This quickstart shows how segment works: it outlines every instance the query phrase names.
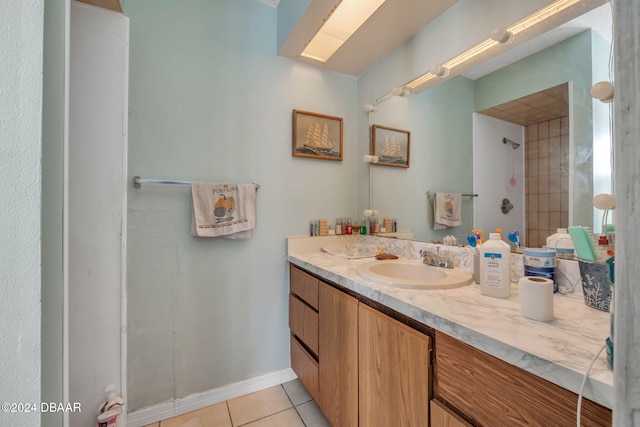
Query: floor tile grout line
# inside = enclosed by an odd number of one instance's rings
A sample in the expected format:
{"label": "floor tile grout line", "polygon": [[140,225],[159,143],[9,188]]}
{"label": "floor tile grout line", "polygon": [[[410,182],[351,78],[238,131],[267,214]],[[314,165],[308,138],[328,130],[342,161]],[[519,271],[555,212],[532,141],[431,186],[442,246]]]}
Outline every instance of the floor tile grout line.
{"label": "floor tile grout line", "polygon": [[[229,400],[224,401],[231,427],[241,427],[246,426],[258,421],[286,411],[293,408],[304,426],[307,427],[307,423],[300,412],[298,408],[303,405],[313,401],[313,399],[310,395],[308,400],[295,404],[292,398],[287,390],[284,386],[284,383],[281,383],[280,386],[283,390],[291,406],[284,409],[251,421],[243,424],[235,425],[231,413],[231,409],[229,404]],[[158,421],[158,425],[161,427],[164,422],[170,420],[175,417],[166,419]]]}
{"label": "floor tile grout line", "polygon": [[228,400],[224,401],[227,411],[228,414],[231,427],[233,427],[233,420],[231,414],[230,408],[228,402]]}
{"label": "floor tile grout line", "polygon": [[295,405],[295,404],[292,399],[287,390],[284,386],[284,384],[281,384],[281,385],[285,392],[285,394],[291,403],[299,418],[304,426],[307,427],[307,425],[304,419],[300,413],[298,409],[299,405]]}
{"label": "floor tile grout line", "polygon": [[258,421],[263,420],[272,416],[285,412],[290,409],[295,409],[294,405],[291,407],[287,408],[273,413],[254,420],[247,423],[236,426],[231,426],[234,427],[241,427],[249,425]]}
{"label": "floor tile grout line", "polygon": [[287,390],[284,386],[284,384],[280,384],[284,387],[285,393],[291,402],[299,417],[305,427],[309,426],[308,425],[305,419],[299,410],[299,407],[305,404],[307,404],[314,401],[312,397],[309,394],[309,399],[299,403],[296,405],[293,401]]}
{"label": "floor tile grout line", "polygon": [[294,408],[300,419],[302,423],[305,427],[307,427],[307,422],[306,424],[305,420],[300,412],[299,412],[298,408],[299,404],[298,406],[294,406]]}
{"label": "floor tile grout line", "polygon": [[[255,422],[272,416],[286,411],[292,408],[296,409],[295,408],[295,406],[283,385],[284,384],[279,384],[288,400],[289,400],[291,406],[284,409],[251,421],[247,423],[236,426],[233,423],[233,419],[232,422],[232,427],[241,427],[249,425]],[[297,414],[297,409],[296,412]],[[303,423],[304,425],[304,420]]]}
{"label": "floor tile grout line", "polygon": [[[299,402],[297,405],[294,401],[293,403],[293,400],[283,383],[283,384],[280,385],[284,388],[285,393],[291,402],[294,407],[296,407],[313,400],[313,399],[309,393],[308,397],[309,396],[308,400],[303,401],[305,402]],[[303,386],[302,386],[303,388],[305,387]],[[307,390],[305,389],[304,389],[305,391]]]}

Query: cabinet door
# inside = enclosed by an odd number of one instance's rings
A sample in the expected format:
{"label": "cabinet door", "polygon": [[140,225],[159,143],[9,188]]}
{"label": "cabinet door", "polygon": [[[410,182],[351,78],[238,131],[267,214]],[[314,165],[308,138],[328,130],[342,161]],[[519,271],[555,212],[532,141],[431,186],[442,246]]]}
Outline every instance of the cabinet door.
{"label": "cabinet door", "polygon": [[352,427],[358,425],[358,304],[356,299],[320,281],[319,298],[319,394],[318,405],[327,418],[334,427]]}
{"label": "cabinet door", "polygon": [[474,372],[474,348],[467,344],[436,331],[434,389],[435,397],[452,405],[466,415],[473,416],[474,412],[473,376]]}
{"label": "cabinet door", "polygon": [[430,338],[387,316],[361,303],[359,309],[359,408],[360,426],[372,427],[407,426],[429,426],[430,375],[429,356]]}
{"label": "cabinet door", "polygon": [[442,403],[434,399],[432,399],[430,405],[431,427],[473,427],[471,425],[449,409],[445,407]]}

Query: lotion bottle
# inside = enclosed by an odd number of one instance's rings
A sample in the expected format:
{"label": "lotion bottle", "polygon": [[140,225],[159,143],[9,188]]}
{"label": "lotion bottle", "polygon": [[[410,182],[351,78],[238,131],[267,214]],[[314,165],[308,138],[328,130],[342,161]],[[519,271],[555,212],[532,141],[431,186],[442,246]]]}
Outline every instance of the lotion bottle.
{"label": "lotion bottle", "polygon": [[500,233],[491,233],[489,239],[480,246],[480,291],[484,295],[501,298],[509,298],[511,289],[510,273],[511,265],[511,252],[510,247],[506,242],[502,241]]}

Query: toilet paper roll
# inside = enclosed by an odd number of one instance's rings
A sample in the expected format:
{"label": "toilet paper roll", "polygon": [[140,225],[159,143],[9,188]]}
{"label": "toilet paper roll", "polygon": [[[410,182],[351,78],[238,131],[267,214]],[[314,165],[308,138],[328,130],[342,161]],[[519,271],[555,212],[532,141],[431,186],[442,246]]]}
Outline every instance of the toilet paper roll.
{"label": "toilet paper roll", "polygon": [[553,286],[554,282],[548,278],[527,276],[520,279],[518,283],[522,313],[523,316],[530,319],[544,322],[553,320]]}

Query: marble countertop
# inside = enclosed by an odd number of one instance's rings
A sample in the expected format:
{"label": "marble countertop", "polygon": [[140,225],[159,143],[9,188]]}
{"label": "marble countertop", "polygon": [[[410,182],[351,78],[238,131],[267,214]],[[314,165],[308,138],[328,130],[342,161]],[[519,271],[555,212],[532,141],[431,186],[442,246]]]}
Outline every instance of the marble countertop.
{"label": "marble countertop", "polygon": [[[288,260],[298,266],[404,314],[434,329],[442,332],[573,392],[579,393],[585,372],[609,335],[609,314],[586,306],[581,294],[554,294],[554,321],[544,323],[526,319],[521,316],[518,287],[512,282],[511,296],[507,299],[492,298],[481,294],[479,285],[473,284],[460,288],[448,290],[422,290],[400,289],[374,283],[360,277],[355,270],[358,266],[373,259],[349,259],[343,256],[314,251],[289,254]],[[585,397],[611,409],[613,401],[613,372],[608,368],[605,349],[592,365],[583,393]]]}

